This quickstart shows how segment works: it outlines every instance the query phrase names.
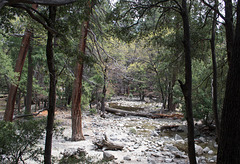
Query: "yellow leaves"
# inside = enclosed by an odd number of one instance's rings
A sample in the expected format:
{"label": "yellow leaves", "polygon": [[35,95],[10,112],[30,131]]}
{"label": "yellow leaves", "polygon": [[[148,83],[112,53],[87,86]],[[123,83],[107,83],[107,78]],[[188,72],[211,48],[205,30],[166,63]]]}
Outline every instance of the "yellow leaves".
{"label": "yellow leaves", "polygon": [[146,62],[141,62],[143,63],[139,62],[135,62],[135,63],[129,65],[128,70],[127,68],[127,72],[133,73],[136,72],[142,72],[146,71],[147,66]]}
{"label": "yellow leaves", "polygon": [[165,38],[166,38],[176,33],[176,32],[177,31],[172,28],[167,27],[162,29],[159,31],[155,31],[149,34],[148,37],[151,38],[158,36],[164,39]]}

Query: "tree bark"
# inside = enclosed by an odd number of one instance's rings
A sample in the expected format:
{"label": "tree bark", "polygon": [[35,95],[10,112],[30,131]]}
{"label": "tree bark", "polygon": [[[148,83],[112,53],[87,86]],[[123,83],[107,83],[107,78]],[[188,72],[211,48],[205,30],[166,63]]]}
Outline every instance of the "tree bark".
{"label": "tree bark", "polygon": [[[82,89],[83,63],[83,59],[81,56],[76,66],[75,73],[75,77],[73,89],[72,100],[72,139],[73,141],[84,140],[84,137],[82,131],[82,124],[81,105],[81,99]],[[89,24],[89,19],[82,24],[81,38],[80,43],[80,51],[81,55],[85,54],[86,44],[88,30]]]}
{"label": "tree bark", "polygon": [[72,139],[73,141],[84,140],[84,137],[82,131],[82,122],[81,107],[81,103],[82,85],[82,81],[83,67],[83,63],[77,63],[74,83],[73,89],[72,100]]}
{"label": "tree bark", "polygon": [[[28,55],[28,70],[27,85],[27,92],[26,101],[25,114],[29,114],[31,113],[32,97],[32,91],[33,75],[33,70],[32,55],[32,50],[33,46],[32,48],[33,44],[32,46],[33,42],[32,44],[31,41],[30,41],[30,45]],[[32,40],[32,36],[31,38],[30,40]]]}
{"label": "tree bark", "polygon": [[225,23],[226,37],[227,50],[228,64],[230,64],[232,53],[233,44],[234,34],[233,16],[232,5],[232,0],[225,0]]}
{"label": "tree bark", "polygon": [[179,80],[180,84],[185,100],[186,110],[186,118],[188,126],[188,135],[187,133],[188,139],[188,154],[190,162],[190,164],[196,164],[195,146],[194,141],[194,126],[192,108],[192,76],[191,59],[190,30],[187,5],[186,2],[186,0],[182,0],[182,9],[181,14],[183,22],[184,38],[183,45],[184,43],[185,61],[185,84],[184,84],[180,81]]}
{"label": "tree bark", "polygon": [[[219,126],[218,109],[218,105],[217,98],[218,100],[217,91],[217,64],[216,60],[215,43],[215,35],[216,31],[217,13],[215,9],[214,12],[214,13],[212,25],[212,34],[210,42],[211,43],[212,59],[213,78],[212,85],[212,98],[213,100],[212,107],[214,115],[215,122],[216,126],[216,135],[218,139],[219,137]],[[217,10],[218,3],[218,2],[219,1],[215,0],[215,7]]]}
{"label": "tree bark", "polygon": [[104,76],[104,83],[102,92],[101,107],[100,109],[102,113],[101,112],[101,117],[105,117],[105,102],[106,94],[107,90],[106,90],[107,76],[107,67],[106,65],[103,72]]}
{"label": "tree bark", "polygon": [[237,21],[234,42],[232,52],[232,57],[230,61],[229,69],[227,78],[225,96],[222,113],[220,133],[217,163],[220,164],[238,164],[240,160],[240,146],[239,142],[240,138],[240,109],[240,87],[239,83],[240,79],[240,3],[238,0],[237,5]]}
{"label": "tree bark", "polygon": [[[32,97],[32,91],[33,75],[33,70],[32,57],[33,41],[32,43],[33,39],[33,33],[30,38],[29,44],[28,61],[28,71],[27,88],[26,105],[25,110],[25,114],[29,114],[31,113]],[[37,4],[33,4],[32,7],[32,8],[36,10],[38,6]]]}
{"label": "tree bark", "polygon": [[21,91],[20,89],[18,93],[17,104],[17,108],[19,113],[20,113],[21,107]]}
{"label": "tree bark", "polygon": [[168,110],[172,112],[175,111],[176,105],[177,104],[173,103],[173,89],[175,85],[176,79],[176,68],[173,68],[172,71],[172,78],[170,83],[169,81],[169,88],[168,93],[169,91],[168,96]]}
{"label": "tree bark", "polygon": [[18,56],[18,60],[17,58],[15,69],[14,72],[18,73],[17,80],[16,79],[16,84],[12,84],[11,83],[9,92],[8,97],[8,99],[4,116],[4,120],[7,121],[12,121],[13,119],[14,109],[14,105],[16,100],[16,96],[18,87],[18,82],[20,81],[22,70],[26,56],[29,46],[30,38],[32,34],[27,28],[23,37],[20,49]]}
{"label": "tree bark", "polygon": [[[53,34],[49,32],[48,31],[48,36],[46,50],[47,61],[49,72],[50,81],[49,92],[48,114],[47,118],[46,137],[45,147],[44,162],[46,164],[51,164],[51,160],[52,142],[53,128],[54,120],[56,95],[56,75],[54,62],[53,45]],[[50,26],[53,27],[55,22],[56,14],[56,7],[52,6],[50,6],[49,9],[49,17],[51,21],[51,22]]]}

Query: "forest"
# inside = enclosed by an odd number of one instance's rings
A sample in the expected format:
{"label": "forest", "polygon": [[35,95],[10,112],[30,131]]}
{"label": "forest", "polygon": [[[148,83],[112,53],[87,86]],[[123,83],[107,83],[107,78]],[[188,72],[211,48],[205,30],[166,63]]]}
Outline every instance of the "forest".
{"label": "forest", "polygon": [[0,163],[153,163],[163,163],[190,164],[203,163],[238,164],[240,160],[240,42],[240,3],[236,0],[0,0],[0,132]]}

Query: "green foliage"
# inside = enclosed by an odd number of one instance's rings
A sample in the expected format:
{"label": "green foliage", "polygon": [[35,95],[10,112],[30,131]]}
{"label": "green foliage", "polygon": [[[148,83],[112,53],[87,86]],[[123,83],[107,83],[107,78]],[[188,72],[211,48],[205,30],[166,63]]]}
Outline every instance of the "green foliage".
{"label": "green foliage", "polygon": [[89,105],[90,99],[91,101],[91,95],[92,97],[91,93],[92,95],[92,87],[89,83],[85,82],[83,82],[83,91],[81,99],[82,99],[81,101],[81,105],[83,109],[87,109]]}
{"label": "green foliage", "polygon": [[95,158],[94,157],[90,157],[85,155],[77,156],[71,155],[73,156],[63,157],[59,162],[59,164],[107,164],[110,162],[103,160],[95,160]]}
{"label": "green foliage", "polygon": [[199,89],[199,90],[196,95],[193,95],[193,106],[194,104],[193,113],[195,118],[198,119],[202,119],[206,125],[211,122],[212,122],[213,117],[211,117],[212,113],[212,106],[211,91],[210,93],[206,91]]}
{"label": "green foliage", "polygon": [[96,114],[97,113],[97,109],[95,108],[90,108],[89,110],[90,114]]}
{"label": "green foliage", "polygon": [[14,72],[13,67],[13,62],[12,58],[8,55],[6,53],[8,50],[6,44],[6,38],[4,38],[1,34],[0,36],[0,41],[1,39],[0,46],[0,76],[1,82],[0,80],[1,88],[1,89],[5,89],[1,87],[5,87],[11,83],[15,83],[16,79],[16,78],[18,74]]}
{"label": "green foliage", "polygon": [[1,163],[5,163],[8,161],[12,163],[24,162],[25,160],[30,159],[37,161],[40,161],[39,156],[39,155],[43,153],[43,152],[42,148],[37,147],[36,145],[39,141],[39,139],[43,139],[44,131],[46,123],[46,119],[31,119],[29,120],[21,120],[14,122],[9,122],[1,121],[0,124],[1,129],[0,130],[0,159]]}

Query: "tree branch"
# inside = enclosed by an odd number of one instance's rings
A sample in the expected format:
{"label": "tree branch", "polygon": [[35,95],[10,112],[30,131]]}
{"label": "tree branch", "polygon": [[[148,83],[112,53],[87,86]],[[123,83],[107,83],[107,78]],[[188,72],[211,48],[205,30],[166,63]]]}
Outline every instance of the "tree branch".
{"label": "tree branch", "polygon": [[1,0],[0,3],[0,9],[1,9],[9,2],[5,0]]}
{"label": "tree branch", "polygon": [[2,7],[7,6],[9,6],[21,3],[30,4],[36,4],[45,5],[58,6],[70,4],[76,2],[76,0],[0,0],[0,9],[1,11]]}
{"label": "tree branch", "polygon": [[40,114],[40,113],[49,109],[45,108],[41,110],[36,113],[31,114],[19,115],[14,117],[13,120],[20,118],[32,116],[36,116]]}
{"label": "tree branch", "polygon": [[[30,17],[39,23],[43,25],[44,28],[53,34],[59,34],[56,30],[50,27],[43,21],[38,17],[35,15],[34,14],[29,7],[28,7],[23,4],[15,4],[10,6],[23,9],[29,14]],[[44,19],[45,21],[45,18]]]}
{"label": "tree branch", "polygon": [[215,10],[222,19],[225,20],[225,18],[220,12],[218,9],[219,8],[216,8],[213,6],[209,4],[204,0],[201,0],[205,5],[213,10]]}

